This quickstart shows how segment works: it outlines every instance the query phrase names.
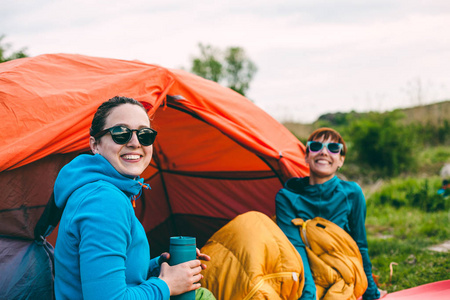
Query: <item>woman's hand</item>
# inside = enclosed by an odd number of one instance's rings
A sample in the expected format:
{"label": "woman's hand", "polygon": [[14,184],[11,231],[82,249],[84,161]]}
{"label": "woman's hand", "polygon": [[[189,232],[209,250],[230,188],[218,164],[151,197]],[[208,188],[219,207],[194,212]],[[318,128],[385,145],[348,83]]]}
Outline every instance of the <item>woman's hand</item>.
{"label": "woman's hand", "polygon": [[168,263],[170,258],[170,254],[167,252],[165,252],[161,254],[158,260],[159,265],[162,265],[163,262],[167,262]]}
{"label": "woman's hand", "polygon": [[202,265],[200,260],[193,260],[173,266],[169,266],[167,262],[162,262],[159,278],[165,281],[169,287],[171,296],[178,295],[190,291],[198,289],[202,285],[198,282],[204,277],[200,273],[202,269]]}
{"label": "woman's hand", "polygon": [[159,261],[161,268],[159,278],[165,281],[169,287],[171,296],[180,294],[197,289],[202,285],[198,283],[203,277],[200,272],[208,267],[199,260],[209,261],[211,259],[208,255],[201,253],[197,247],[196,252],[197,259],[169,267],[168,262],[170,258],[170,253],[165,252],[160,255]]}
{"label": "woman's hand", "polygon": [[[210,261],[211,258],[208,255],[201,253],[199,249],[197,247],[196,249],[196,258],[200,260],[209,261]],[[160,266],[163,262],[167,262],[168,264],[170,257],[170,253],[166,252],[165,252],[161,254],[159,260],[159,264]],[[202,269],[206,269],[206,265],[201,263]]]}
{"label": "woman's hand", "polygon": [[[210,261],[211,258],[208,255],[201,253],[199,249],[197,248],[196,247],[197,255],[197,259],[206,261]],[[202,269],[206,269],[207,266],[206,265],[202,263],[201,265]]]}

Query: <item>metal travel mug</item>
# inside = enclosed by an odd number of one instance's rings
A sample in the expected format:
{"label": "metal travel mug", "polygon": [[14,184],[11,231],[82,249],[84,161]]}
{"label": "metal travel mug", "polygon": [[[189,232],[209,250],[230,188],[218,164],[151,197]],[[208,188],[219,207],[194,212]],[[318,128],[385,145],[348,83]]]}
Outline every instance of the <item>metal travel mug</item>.
{"label": "metal travel mug", "polygon": [[[169,265],[173,266],[191,260],[195,260],[197,255],[196,252],[196,241],[195,237],[176,236],[170,238],[170,243],[169,252],[170,254]],[[176,300],[195,300],[195,289],[194,291],[190,291],[183,294],[171,297],[171,299]]]}

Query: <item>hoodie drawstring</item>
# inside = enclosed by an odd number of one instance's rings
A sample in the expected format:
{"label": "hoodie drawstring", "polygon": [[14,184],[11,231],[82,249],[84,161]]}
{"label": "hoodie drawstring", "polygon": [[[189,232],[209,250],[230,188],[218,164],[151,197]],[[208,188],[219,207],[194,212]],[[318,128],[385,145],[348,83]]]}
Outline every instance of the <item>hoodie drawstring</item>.
{"label": "hoodie drawstring", "polygon": [[[142,193],[142,188],[139,192],[139,194],[137,195],[132,196],[131,199],[132,205],[134,209],[136,206],[136,204],[135,203],[137,199],[139,199]],[[139,181],[137,181],[142,187],[146,189],[150,189],[149,185],[148,184],[144,184]]]}

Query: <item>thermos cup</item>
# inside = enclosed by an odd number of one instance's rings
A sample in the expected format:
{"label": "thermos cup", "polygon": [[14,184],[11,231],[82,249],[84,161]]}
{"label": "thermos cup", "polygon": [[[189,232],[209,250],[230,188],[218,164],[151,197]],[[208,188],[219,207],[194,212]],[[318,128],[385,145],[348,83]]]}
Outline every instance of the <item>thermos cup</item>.
{"label": "thermos cup", "polygon": [[[196,241],[195,237],[176,236],[170,238],[170,243],[169,252],[170,254],[169,265],[173,266],[184,262],[196,259]],[[194,291],[190,291],[183,294],[171,297],[171,299],[176,300],[195,300],[195,289]]]}

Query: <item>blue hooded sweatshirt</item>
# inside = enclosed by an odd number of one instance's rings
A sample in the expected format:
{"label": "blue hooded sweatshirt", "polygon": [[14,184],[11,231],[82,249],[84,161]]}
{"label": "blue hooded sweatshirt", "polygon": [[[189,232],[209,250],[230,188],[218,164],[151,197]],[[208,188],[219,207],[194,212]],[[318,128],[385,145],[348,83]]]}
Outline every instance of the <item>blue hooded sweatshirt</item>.
{"label": "blue hooded sweatshirt", "polygon": [[290,221],[296,218],[301,218],[306,221],[317,217],[321,217],[334,223],[345,230],[356,242],[360,251],[363,261],[364,270],[368,280],[368,287],[363,296],[364,300],[371,299],[378,299],[380,294],[372,276],[372,266],[369,258],[367,241],[365,228],[366,208],[365,198],[361,189],[358,184],[354,182],[344,181],[335,176],[333,178],[322,184],[309,185],[309,177],[299,178],[292,178],[287,181],[284,188],[279,191],[276,197],[276,215],[277,223],[282,230],[300,254],[304,265],[305,279],[305,284],[301,299],[316,299],[316,290],[309,265],[306,252],[305,247],[300,235],[299,228]]}
{"label": "blue hooded sweatshirt", "polygon": [[169,299],[170,293],[167,283],[156,277],[150,277],[151,274],[159,275],[159,265],[156,258],[150,261],[149,246],[144,228],[136,217],[130,199],[141,192],[143,179],[133,179],[122,175],[101,155],[89,155],[85,154],[77,157],[62,168],[56,180],[54,189],[56,206],[64,209],[59,228],[55,251],[55,293],[57,299]]}

